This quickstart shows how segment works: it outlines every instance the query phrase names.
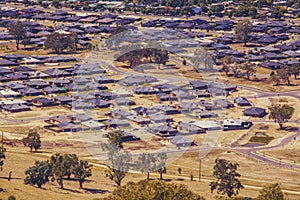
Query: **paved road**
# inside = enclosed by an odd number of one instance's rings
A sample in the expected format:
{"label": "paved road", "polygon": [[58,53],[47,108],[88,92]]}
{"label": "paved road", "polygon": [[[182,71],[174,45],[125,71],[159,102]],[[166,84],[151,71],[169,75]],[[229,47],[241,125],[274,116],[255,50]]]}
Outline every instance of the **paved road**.
{"label": "paved road", "polygon": [[249,156],[257,160],[259,160],[267,163],[268,164],[274,165],[282,167],[297,169],[300,169],[300,165],[294,165],[271,159],[268,157],[254,153],[254,152],[258,151],[274,149],[280,147],[287,145],[289,143],[294,140],[294,138],[298,137],[300,136],[300,132],[297,132],[297,133],[287,137],[282,140],[279,144],[271,146],[256,147],[250,148],[237,147],[233,147],[232,150]]}

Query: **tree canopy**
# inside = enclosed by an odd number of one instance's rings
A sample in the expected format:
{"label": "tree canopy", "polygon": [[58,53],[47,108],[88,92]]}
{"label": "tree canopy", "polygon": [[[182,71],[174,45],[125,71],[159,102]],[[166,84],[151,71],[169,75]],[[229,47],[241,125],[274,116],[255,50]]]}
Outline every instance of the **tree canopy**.
{"label": "tree canopy", "polygon": [[292,107],[286,104],[282,105],[274,105],[269,107],[270,113],[270,114],[269,118],[275,120],[279,125],[281,130],[282,128],[283,130],[283,124],[289,120],[292,116],[294,112],[295,109]]}
{"label": "tree canopy", "polygon": [[236,25],[235,32],[235,37],[240,41],[244,43],[244,45],[245,47],[250,38],[249,35],[250,34],[252,30],[252,26],[253,26],[251,22],[252,21],[247,20],[243,20],[245,21],[240,22]]}
{"label": "tree canopy", "polygon": [[44,43],[45,48],[48,49],[52,49],[55,53],[59,54],[63,52],[64,50],[68,49],[72,50],[76,50],[77,40],[77,36],[75,33],[67,34],[60,33],[56,32],[51,33],[46,39]]}
{"label": "tree canopy", "polygon": [[230,161],[223,159],[216,159],[215,162],[213,175],[216,179],[217,180],[210,183],[211,192],[212,192],[217,189],[217,193],[222,195],[226,194],[230,198],[238,194],[240,189],[244,188],[244,187],[240,181],[239,178],[241,176],[237,171],[237,169],[239,165],[236,163],[231,163]]}
{"label": "tree canopy", "polygon": [[279,184],[277,183],[273,184],[272,184],[264,186],[259,192],[260,193],[256,200],[285,200],[284,195]]}
{"label": "tree canopy", "polygon": [[25,41],[27,37],[26,34],[26,25],[23,23],[19,21],[15,23],[10,23],[7,28],[8,28],[9,34],[11,34],[14,38],[16,42],[16,47],[18,51],[19,49],[19,45],[24,39]]}
{"label": "tree canopy", "polygon": [[34,166],[29,167],[25,172],[26,178],[25,176],[24,182],[25,184],[36,185],[40,188],[46,183],[49,181],[49,177],[52,176],[52,168],[49,162],[47,161],[36,161]]}
{"label": "tree canopy", "polygon": [[103,200],[130,200],[137,199],[158,200],[204,200],[204,198],[199,195],[194,193],[188,189],[186,185],[180,184],[168,183],[161,181],[154,180],[154,181],[143,180],[136,183],[130,182],[123,186],[119,187],[112,192],[114,193]]}
{"label": "tree canopy", "polygon": [[41,146],[41,144],[40,135],[38,134],[36,129],[30,129],[28,134],[27,137],[23,138],[22,140],[24,145],[29,147],[31,152],[34,148],[36,152]]}

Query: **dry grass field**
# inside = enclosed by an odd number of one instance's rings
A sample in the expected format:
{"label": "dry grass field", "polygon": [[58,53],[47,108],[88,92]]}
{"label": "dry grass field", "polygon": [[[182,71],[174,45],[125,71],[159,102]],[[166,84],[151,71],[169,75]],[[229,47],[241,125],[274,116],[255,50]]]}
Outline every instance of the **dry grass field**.
{"label": "dry grass field", "polygon": [[[79,189],[78,181],[70,180],[64,180],[65,190],[60,190],[55,182],[48,183],[41,189],[23,184],[24,172],[29,166],[33,165],[35,160],[47,160],[52,153],[58,152],[63,153],[67,152],[78,153],[81,159],[88,159],[88,152],[84,149],[80,143],[63,141],[64,140],[56,140],[56,145],[49,147],[50,142],[46,142],[46,147],[37,153],[30,153],[28,148],[22,147],[20,144],[14,147],[7,147],[7,157],[3,171],[0,174],[0,185],[5,191],[0,193],[0,198],[5,199],[12,194],[19,199],[67,199],[98,199],[108,194],[116,187],[112,181],[105,177],[105,169],[100,161],[89,160],[93,165],[93,174],[84,185],[84,189]],[[211,178],[213,164],[216,158],[225,158],[240,164],[239,170],[242,175],[241,181],[246,187],[241,192],[241,196],[257,196],[259,187],[268,182],[279,182],[285,190],[289,199],[296,199],[300,197],[289,190],[296,191],[300,191],[298,178],[299,171],[274,167],[250,159],[230,151],[214,150],[202,159],[202,181],[198,182],[199,152],[187,152],[172,163],[167,166],[167,174],[164,174],[164,178],[169,181],[186,184],[192,190],[204,196],[208,199],[212,199],[216,195],[210,193],[209,184]],[[146,178],[139,172],[132,172],[125,177],[124,182],[132,181],[136,181]],[[9,171],[12,171],[12,180],[8,182],[7,178]],[[154,179],[158,178],[158,173],[152,173],[150,177]],[[195,177],[193,182],[189,181],[191,173]],[[178,167],[182,168],[182,174],[178,174]]]}

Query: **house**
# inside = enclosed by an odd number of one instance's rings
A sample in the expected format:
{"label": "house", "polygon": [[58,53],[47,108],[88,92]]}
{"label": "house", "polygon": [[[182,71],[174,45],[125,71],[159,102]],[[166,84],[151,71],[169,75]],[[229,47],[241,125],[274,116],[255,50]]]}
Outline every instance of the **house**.
{"label": "house", "polygon": [[120,135],[120,141],[118,142],[126,142],[140,140],[140,138],[135,136],[135,135],[127,133],[127,132],[119,130],[113,132],[111,132],[107,134],[107,136],[111,135],[116,134],[116,133]]}
{"label": "house", "polygon": [[174,96],[166,93],[158,93],[156,96],[157,101],[161,102],[168,101],[177,101],[177,97]]}
{"label": "house", "polygon": [[17,63],[9,60],[3,59],[1,59],[0,62],[0,67],[16,66],[19,64]]}
{"label": "house", "polygon": [[266,109],[261,108],[257,107],[252,107],[247,109],[246,109],[243,111],[244,115],[254,117],[260,117],[260,118],[264,117],[267,113],[266,114]]}
{"label": "house", "polygon": [[49,86],[43,89],[43,91],[47,94],[52,94],[63,93],[67,92],[67,91],[63,89],[56,86]]}
{"label": "house", "polygon": [[115,117],[126,118],[132,114],[124,110],[120,109],[116,109],[111,111],[113,117],[114,116]]}
{"label": "house", "polygon": [[1,90],[0,91],[0,97],[3,98],[14,98],[21,97],[21,94],[15,91],[8,89],[3,89]]}
{"label": "house", "polygon": [[137,94],[150,95],[156,94],[159,92],[151,87],[138,86],[140,87],[136,87],[133,91]]}
{"label": "house", "polygon": [[98,108],[107,108],[112,106],[112,103],[109,101],[98,99],[96,99],[94,103],[94,105]]}
{"label": "house", "polygon": [[84,113],[74,113],[76,114],[69,115],[68,114],[67,119],[71,120],[72,123],[77,124],[87,121],[92,120],[92,118],[88,115]]}
{"label": "house", "polygon": [[144,118],[140,116],[137,116],[131,115],[126,117],[128,118],[127,119],[131,121],[136,123],[137,124],[142,126],[150,124],[151,122],[148,118]]}
{"label": "house", "polygon": [[71,81],[67,79],[55,78],[57,79],[53,79],[48,81],[49,83],[50,84],[54,86],[58,86],[62,87],[69,84],[70,82]]}
{"label": "house", "polygon": [[44,88],[48,86],[49,86],[49,84],[40,79],[34,79],[30,80],[23,83],[30,87],[38,89]]}
{"label": "house", "polygon": [[161,137],[167,137],[174,136],[179,133],[178,132],[177,130],[169,126],[165,125],[161,125],[157,126],[147,128],[150,130],[148,131],[150,131],[156,135],[160,136]]}
{"label": "house", "polygon": [[72,76],[71,75],[71,74],[65,71],[55,68],[50,68],[52,69],[49,69],[42,72],[50,76],[51,77],[55,78],[60,77]]}
{"label": "house", "polygon": [[97,93],[93,94],[96,96],[94,97],[99,97],[104,100],[112,100],[116,98],[117,98],[117,94],[116,94],[112,92],[99,92],[101,93]]}
{"label": "house", "polygon": [[98,130],[105,129],[106,127],[106,125],[102,123],[92,120],[88,120],[90,121],[85,121],[81,123],[84,127],[83,130]]}
{"label": "house", "polygon": [[[140,106],[138,107],[130,109],[132,110],[133,114],[137,115],[146,116],[148,113],[148,108]],[[156,111],[152,112],[155,113],[155,112]]]}
{"label": "house", "polygon": [[187,147],[195,145],[194,140],[181,136],[182,135],[179,135],[172,137],[170,141],[170,142],[178,147]]}
{"label": "house", "polygon": [[62,123],[55,126],[58,127],[60,133],[61,132],[78,132],[83,129],[78,125],[71,123]]}
{"label": "house", "polygon": [[181,102],[178,104],[176,104],[176,108],[177,110],[181,110],[181,112],[189,112],[199,109],[198,105],[196,103],[192,102]]}
{"label": "house", "polygon": [[38,107],[42,107],[53,106],[55,106],[59,104],[53,100],[43,97],[37,97],[39,98],[35,98],[31,100],[32,104]]}
{"label": "house", "polygon": [[193,122],[193,124],[199,127],[200,127],[205,130],[208,131],[220,130],[221,128],[220,124],[219,123],[219,122],[211,120],[203,120],[199,121]]}
{"label": "house", "polygon": [[196,110],[194,111],[195,115],[199,118],[203,118],[201,119],[206,118],[213,118],[218,117],[218,113],[217,115],[215,112],[203,110]]}
{"label": "house", "polygon": [[234,104],[229,101],[230,100],[224,99],[217,99],[219,100],[215,100],[214,102],[216,105],[221,107],[224,108],[228,109],[234,107]]}
{"label": "house", "polygon": [[157,111],[160,112],[161,112],[167,115],[176,114],[180,114],[181,112],[182,111],[178,110],[175,108],[171,106],[167,105],[156,105],[158,106],[153,106],[152,109]]}
{"label": "house", "polygon": [[72,102],[73,99],[71,97],[63,95],[59,96],[55,96],[54,99],[61,104],[67,104],[71,102]]}
{"label": "house", "polygon": [[250,122],[238,119],[226,119],[222,122],[222,126],[224,131],[231,130],[248,129],[253,125],[252,122]]}
{"label": "house", "polygon": [[140,140],[140,138],[132,134],[126,133],[124,133],[121,137],[121,139],[120,137],[121,142],[125,142],[134,141]]}
{"label": "house", "polygon": [[17,82],[9,82],[5,84],[7,87],[15,91],[19,91],[18,90],[26,88],[27,86],[23,84],[21,84]]}
{"label": "house", "polygon": [[117,81],[106,76],[99,76],[93,79],[100,84],[106,84],[113,83],[117,82]]}
{"label": "house", "polygon": [[195,99],[195,96],[185,91],[181,90],[175,90],[177,91],[172,91],[171,94],[172,94],[176,97],[181,100],[190,100]]}
{"label": "house", "polygon": [[279,68],[283,67],[283,63],[279,62],[269,61],[268,62],[264,62],[260,64],[262,67],[267,68],[272,70],[281,69]]}
{"label": "house", "polygon": [[238,97],[234,99],[234,103],[235,103],[239,106],[251,106],[251,104],[248,100],[247,98],[243,97]]}
{"label": "house", "polygon": [[21,89],[18,91],[24,96],[36,96],[44,94],[42,92],[42,91],[39,90],[34,88],[28,87]]}
{"label": "house", "polygon": [[3,106],[2,105],[2,110],[4,111],[13,113],[18,112],[29,111],[30,109],[30,107],[24,104],[11,104]]}
{"label": "house", "polygon": [[209,83],[198,80],[193,80],[195,81],[190,81],[190,84],[194,90],[204,90],[208,88]]}
{"label": "house", "polygon": [[167,115],[162,114],[158,113],[151,113],[153,114],[148,114],[149,119],[153,122],[156,123],[169,123],[173,121],[173,119]]}
{"label": "house", "polygon": [[70,123],[71,121],[71,119],[66,116],[57,115],[57,116],[50,117],[47,121],[46,119],[45,122],[50,124],[55,125],[63,123]]}
{"label": "house", "polygon": [[67,105],[69,105],[70,109],[75,110],[89,109],[93,109],[96,108],[92,105],[81,101],[76,100],[72,100],[74,101],[68,103]]}
{"label": "house", "polygon": [[211,97],[211,94],[208,92],[203,91],[201,90],[195,89],[197,90],[192,90],[192,94],[196,96],[197,97],[203,98],[207,97]]}
{"label": "house", "polygon": [[132,75],[128,76],[120,80],[120,84],[121,83],[126,86],[127,86],[138,85],[136,86],[141,85],[147,83],[157,82],[157,79],[155,77],[149,76],[144,75],[144,76],[135,75]]}
{"label": "house", "polygon": [[118,98],[114,99],[114,102],[119,106],[130,106],[135,105],[137,104],[133,101],[129,99],[120,97],[121,98]]}
{"label": "house", "polygon": [[179,131],[182,133],[187,134],[201,134],[206,132],[205,130],[200,127],[195,125],[191,123],[185,123],[180,121],[179,123],[178,121],[178,126],[177,126]]}
{"label": "house", "polygon": [[104,122],[107,126],[107,128],[114,128],[125,127],[129,127],[130,125],[127,121],[115,118],[113,118],[108,120],[107,120]]}

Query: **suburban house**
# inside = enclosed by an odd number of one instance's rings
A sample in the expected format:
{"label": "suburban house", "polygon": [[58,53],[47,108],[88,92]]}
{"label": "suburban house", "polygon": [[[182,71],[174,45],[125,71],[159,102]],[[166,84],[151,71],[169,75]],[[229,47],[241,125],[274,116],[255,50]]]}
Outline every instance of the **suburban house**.
{"label": "suburban house", "polygon": [[151,121],[147,118],[146,118],[139,116],[137,116],[131,115],[127,117],[127,119],[141,126],[147,125],[151,123]]}
{"label": "suburban house", "polygon": [[261,108],[257,107],[250,107],[252,108],[248,108],[243,111],[244,115],[254,117],[258,117],[262,118],[263,117],[266,115],[267,115],[266,109]]}
{"label": "suburban house", "polygon": [[177,135],[173,137],[170,140],[170,142],[178,147],[187,147],[195,145],[194,140],[190,139],[180,135]]}
{"label": "suburban house", "polygon": [[42,107],[53,106],[55,106],[59,104],[55,101],[54,100],[43,97],[37,97],[39,98],[35,98],[31,100],[32,104],[38,107]]}
{"label": "suburban house", "polygon": [[221,127],[218,121],[208,120],[200,120],[202,121],[197,121],[192,123],[197,126],[202,128],[203,129],[207,131],[220,130],[221,128]]}
{"label": "suburban house", "polygon": [[173,119],[167,115],[159,113],[152,113],[154,114],[149,114],[148,116],[152,122],[157,123],[169,123],[173,121]]}
{"label": "suburban house", "polygon": [[205,130],[200,127],[195,125],[191,123],[185,123],[180,121],[179,123],[178,121],[178,126],[177,126],[179,131],[182,133],[187,134],[201,134],[206,132]]}
{"label": "suburban house", "polygon": [[8,112],[13,113],[18,112],[29,111],[30,109],[30,107],[24,104],[11,104],[3,106],[2,105],[2,110]]}
{"label": "suburban house", "polygon": [[234,99],[234,103],[235,103],[239,106],[251,106],[251,104],[248,100],[247,98],[243,97],[238,97]]}
{"label": "suburban house", "polygon": [[161,137],[166,137],[175,136],[178,132],[177,130],[169,126],[165,125],[158,125],[160,126],[155,126],[147,128],[150,130],[150,131],[156,135],[157,135]]}
{"label": "suburban house", "polygon": [[224,131],[231,130],[248,129],[253,125],[252,122],[242,120],[238,119],[225,119],[222,124],[223,128]]}

